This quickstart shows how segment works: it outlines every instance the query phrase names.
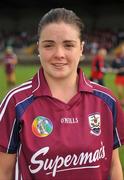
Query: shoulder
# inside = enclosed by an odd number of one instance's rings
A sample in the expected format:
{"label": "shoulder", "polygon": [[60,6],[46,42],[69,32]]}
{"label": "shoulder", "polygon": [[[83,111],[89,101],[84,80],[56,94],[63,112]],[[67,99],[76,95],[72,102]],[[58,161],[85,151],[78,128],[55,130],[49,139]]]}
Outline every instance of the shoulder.
{"label": "shoulder", "polygon": [[9,91],[1,103],[0,107],[2,110],[4,106],[5,109],[9,104],[13,104],[15,106],[20,102],[29,97],[32,95],[32,79],[16,87]]}
{"label": "shoulder", "polygon": [[112,103],[114,105],[116,103],[117,99],[112,91],[106,87],[98,84],[94,82],[90,81],[90,82],[92,86],[93,91],[93,95],[96,96],[102,100],[107,104],[110,106],[112,106]]}

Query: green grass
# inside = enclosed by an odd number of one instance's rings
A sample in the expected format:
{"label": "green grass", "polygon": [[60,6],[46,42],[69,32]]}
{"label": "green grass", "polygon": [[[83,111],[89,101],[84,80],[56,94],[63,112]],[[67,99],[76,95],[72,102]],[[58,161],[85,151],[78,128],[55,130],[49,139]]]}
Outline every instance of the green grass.
{"label": "green grass", "polygon": [[[17,65],[16,68],[16,75],[17,83],[16,81],[17,85],[18,85],[30,79],[36,72],[39,67],[38,65]],[[8,91],[10,89],[7,89],[6,79],[5,77],[4,68],[2,65],[0,68],[0,101],[2,100]]]}
{"label": "green grass", "polygon": [[[18,85],[26,81],[32,77],[35,73],[38,70],[39,66],[33,65],[17,65],[16,70],[17,81],[17,85]],[[1,65],[0,70],[0,101],[1,101],[7,92],[8,90],[6,84],[5,76],[4,71],[4,69]],[[117,91],[115,86],[114,83],[114,76],[115,78],[114,74],[106,74],[105,77],[105,85],[113,91],[115,95],[117,95]],[[120,156],[123,169],[124,169],[124,148],[120,148]],[[90,69],[89,67],[85,67],[83,70],[87,76],[88,78],[90,75]]]}

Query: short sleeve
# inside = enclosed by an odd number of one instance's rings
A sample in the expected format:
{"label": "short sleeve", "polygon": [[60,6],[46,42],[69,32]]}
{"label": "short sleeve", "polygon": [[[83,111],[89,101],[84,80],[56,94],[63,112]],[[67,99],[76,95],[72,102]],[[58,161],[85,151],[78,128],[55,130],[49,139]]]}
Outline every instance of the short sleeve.
{"label": "short sleeve", "polygon": [[119,102],[120,101],[116,101],[116,117],[113,131],[114,133],[114,149],[120,147],[122,145],[124,145],[124,112]]}
{"label": "short sleeve", "polygon": [[19,135],[20,125],[19,121],[16,117],[15,104],[14,97],[11,97],[9,94],[3,101],[0,106],[0,150],[1,152],[12,153],[16,153],[19,145]]}

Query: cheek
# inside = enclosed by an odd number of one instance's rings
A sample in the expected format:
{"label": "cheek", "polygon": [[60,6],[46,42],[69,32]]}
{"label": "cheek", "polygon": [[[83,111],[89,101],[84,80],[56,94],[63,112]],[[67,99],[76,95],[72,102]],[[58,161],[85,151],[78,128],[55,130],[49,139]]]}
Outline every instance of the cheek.
{"label": "cheek", "polygon": [[49,61],[50,57],[50,54],[48,52],[44,51],[40,51],[40,58],[42,62],[46,62]]}
{"label": "cheek", "polygon": [[81,51],[77,51],[73,52],[70,56],[72,56],[72,58],[76,61],[78,61],[80,59],[81,55]]}

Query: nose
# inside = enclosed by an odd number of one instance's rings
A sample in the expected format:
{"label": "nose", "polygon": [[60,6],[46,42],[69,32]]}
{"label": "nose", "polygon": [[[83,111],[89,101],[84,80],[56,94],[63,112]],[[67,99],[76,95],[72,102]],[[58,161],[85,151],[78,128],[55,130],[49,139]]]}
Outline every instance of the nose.
{"label": "nose", "polygon": [[60,58],[64,57],[64,49],[61,47],[56,47],[55,52],[55,54],[54,54],[56,58]]}

